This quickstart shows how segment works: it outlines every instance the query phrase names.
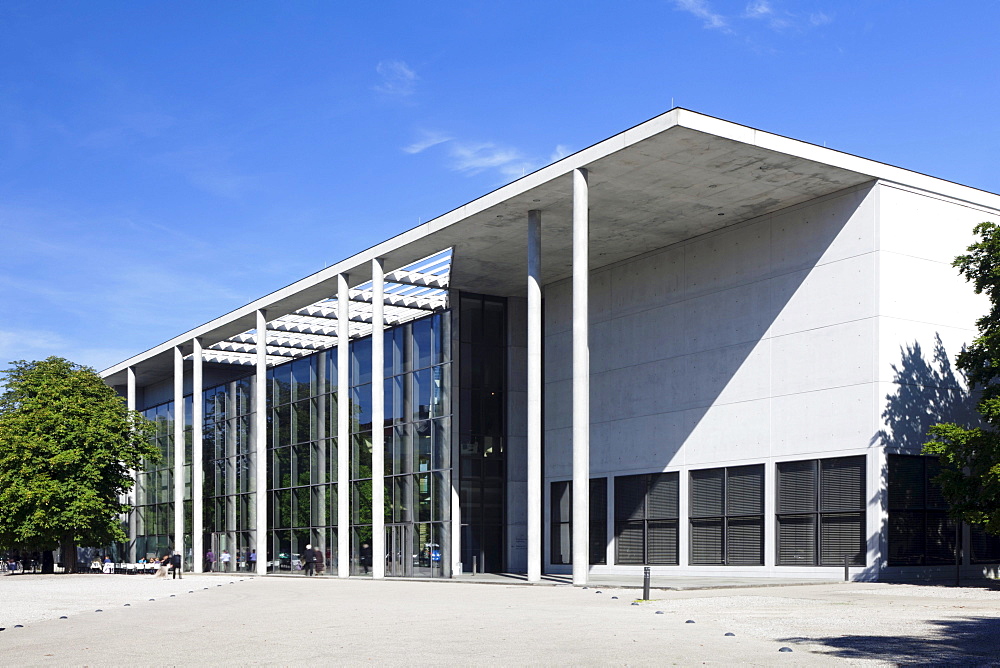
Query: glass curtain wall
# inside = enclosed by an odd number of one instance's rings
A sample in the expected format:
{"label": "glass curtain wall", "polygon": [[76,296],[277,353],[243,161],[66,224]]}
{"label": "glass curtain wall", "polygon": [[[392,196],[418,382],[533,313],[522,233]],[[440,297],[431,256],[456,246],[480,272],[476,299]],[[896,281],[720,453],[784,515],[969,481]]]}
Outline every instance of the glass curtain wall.
{"label": "glass curtain wall", "polygon": [[336,354],[336,350],[321,352],[271,369],[268,373],[269,439],[270,468],[269,473],[268,524],[270,535],[267,570],[279,572],[301,571],[300,555],[310,543],[321,559],[317,564],[318,571],[336,570],[337,472],[337,433]]}
{"label": "glass curtain wall", "polygon": [[[255,455],[253,433],[252,377],[248,376],[205,390],[203,394],[203,464],[204,476],[203,499],[203,542],[206,552],[211,551],[214,556],[213,571],[248,568],[248,555],[256,546],[255,535],[256,511],[254,490],[255,478]],[[230,556],[228,563],[221,560],[222,552],[228,552]]]}
{"label": "glass curtain wall", "polygon": [[160,453],[160,461],[155,464],[148,460],[143,461],[141,471],[137,473],[135,492],[136,546],[136,559],[149,561],[164,556],[173,546],[174,510],[173,495],[174,403],[170,401],[142,410],[143,415],[155,424],[156,430],[151,440]]}

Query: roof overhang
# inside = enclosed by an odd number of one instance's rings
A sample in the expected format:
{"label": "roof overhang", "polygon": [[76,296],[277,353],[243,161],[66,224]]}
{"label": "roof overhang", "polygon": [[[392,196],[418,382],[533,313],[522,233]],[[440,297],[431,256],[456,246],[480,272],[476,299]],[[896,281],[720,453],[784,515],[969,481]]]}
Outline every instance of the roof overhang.
{"label": "roof overhang", "polygon": [[401,268],[450,247],[453,251],[449,288],[505,296],[521,296],[526,290],[527,211],[541,211],[543,284],[571,276],[572,171],[584,167],[590,173],[590,267],[597,268],[730,225],[875,180],[890,181],[1000,210],[1000,196],[678,108],[558,161],[475,200],[161,344],[101,372],[108,384],[124,384],[127,367],[136,366],[139,385],[170,375],[174,345],[189,354],[193,337],[200,337],[205,347],[235,337],[255,328],[255,311],[265,308],[269,322],[328,299],[336,293],[337,275],[346,272],[352,286],[360,287],[371,278],[370,261],[382,257],[387,272]]}

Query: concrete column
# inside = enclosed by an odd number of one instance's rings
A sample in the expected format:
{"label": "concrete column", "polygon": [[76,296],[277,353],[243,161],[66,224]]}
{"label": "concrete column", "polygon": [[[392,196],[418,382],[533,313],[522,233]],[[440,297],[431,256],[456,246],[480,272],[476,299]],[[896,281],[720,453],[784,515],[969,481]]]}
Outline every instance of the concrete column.
{"label": "concrete column", "polygon": [[203,542],[204,527],[203,523],[204,507],[203,429],[203,374],[202,341],[198,336],[192,339],[193,346],[192,401],[192,531],[193,566],[194,572],[203,572],[204,547]]}
{"label": "concrete column", "polygon": [[586,585],[589,568],[589,328],[589,213],[588,172],[584,169],[575,169],[573,174],[573,264],[572,429],[572,499],[573,505],[572,530],[573,585]]}
{"label": "concrete column", "polygon": [[346,274],[338,274],[337,308],[338,326],[337,333],[337,410],[337,440],[338,448],[337,471],[338,513],[337,519],[338,533],[338,577],[343,578],[350,577],[350,482],[349,457],[351,448],[350,437],[349,342],[350,320],[350,307],[348,277]]}
{"label": "concrete column", "polygon": [[384,482],[384,333],[384,273],[383,260],[375,257],[372,261],[372,283],[373,291],[372,306],[373,310],[371,343],[372,347],[372,490],[372,575],[376,580],[384,577],[385,571]]}
{"label": "concrete column", "polygon": [[528,211],[528,276],[527,297],[528,301],[527,324],[528,335],[527,370],[528,383],[527,396],[527,576],[528,582],[536,582],[541,580],[542,534],[541,518],[542,502],[542,482],[541,461],[542,431],[542,333],[541,250],[541,216],[539,210]]}
{"label": "concrete column", "polygon": [[267,540],[268,457],[266,400],[267,396],[266,311],[259,308],[256,312],[256,350],[254,407],[256,476],[255,483],[256,529],[255,527],[256,572],[261,575],[266,574],[268,557]]}
{"label": "concrete column", "polygon": [[[133,508],[128,515],[128,562],[133,563],[137,562],[136,551],[137,528],[135,507],[139,505],[138,475],[141,471],[133,470],[131,474],[133,480],[132,503]],[[128,366],[126,372],[127,381],[126,390],[127,410],[136,411],[136,380],[134,367]]]}
{"label": "concrete column", "polygon": [[184,432],[185,420],[183,385],[183,355],[180,346],[174,346],[174,496],[174,550],[184,555],[185,550],[184,539],[184,474],[185,436]]}

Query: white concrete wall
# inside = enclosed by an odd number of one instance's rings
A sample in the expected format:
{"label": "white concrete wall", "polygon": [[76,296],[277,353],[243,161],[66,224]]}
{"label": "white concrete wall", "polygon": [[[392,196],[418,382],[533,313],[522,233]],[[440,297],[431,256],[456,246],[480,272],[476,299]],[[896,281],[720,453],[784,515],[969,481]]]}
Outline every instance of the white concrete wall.
{"label": "white concrete wall", "polygon": [[[870,184],[796,206],[591,272],[591,465],[592,477],[679,470],[683,481],[690,469],[764,462],[770,477],[776,461],[868,453],[878,428],[876,402],[877,283],[876,189]],[[570,478],[571,364],[571,285],[566,281],[546,286],[545,341],[545,396],[546,500],[550,481]],[[660,567],[664,573],[831,576],[832,568],[780,569],[767,565],[754,568],[714,567]],[[773,484],[768,481],[765,526],[766,564],[773,563]],[[611,558],[607,566],[595,567],[595,572],[629,572],[637,567],[615,567]],[[681,564],[686,563],[685,520],[682,516]]]}
{"label": "white concrete wall", "polygon": [[[878,265],[876,379],[877,441],[885,448],[877,450],[878,460],[871,477],[874,490],[884,474],[886,452],[920,453],[929,427],[941,420],[970,424],[976,421],[975,400],[954,364],[957,353],[976,336],[975,320],[987,312],[990,303],[983,295],[977,295],[951,264],[975,240],[974,225],[989,220],[1000,222],[1000,212],[883,182],[877,188],[878,229],[876,261]],[[884,489],[871,500],[869,519],[872,526],[881,527],[878,550],[886,555],[887,496]],[[891,568],[880,559],[883,578],[911,577],[919,570],[923,576],[953,577],[954,567]]]}

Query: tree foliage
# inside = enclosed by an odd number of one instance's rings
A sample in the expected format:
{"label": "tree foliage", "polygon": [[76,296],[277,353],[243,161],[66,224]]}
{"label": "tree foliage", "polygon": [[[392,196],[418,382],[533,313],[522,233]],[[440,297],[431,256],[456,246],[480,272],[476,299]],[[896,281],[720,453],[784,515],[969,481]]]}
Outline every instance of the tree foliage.
{"label": "tree foliage", "polygon": [[40,361],[15,361],[3,373],[6,387],[0,398],[0,548],[23,546],[50,549],[60,545],[103,545],[126,539],[119,516],[130,508],[118,499],[134,485],[129,471],[139,467],[144,457],[155,460],[159,453],[149,442],[155,426],[138,413],[127,410],[125,403],[91,368],[80,366],[56,356]]}
{"label": "tree foliage", "polygon": [[990,299],[990,308],[987,314],[977,320],[978,336],[957,356],[956,365],[965,375],[971,387],[979,391],[977,409],[981,417],[981,425],[969,427],[951,423],[941,423],[931,427],[929,434],[933,439],[924,445],[924,453],[938,455],[943,469],[937,479],[944,495],[951,505],[953,516],[972,524],[981,524],[989,533],[1000,534],[1000,226],[990,221],[976,225],[975,232],[981,239],[967,248],[967,253],[956,258],[953,264],[973,286],[976,294],[984,294]]}

